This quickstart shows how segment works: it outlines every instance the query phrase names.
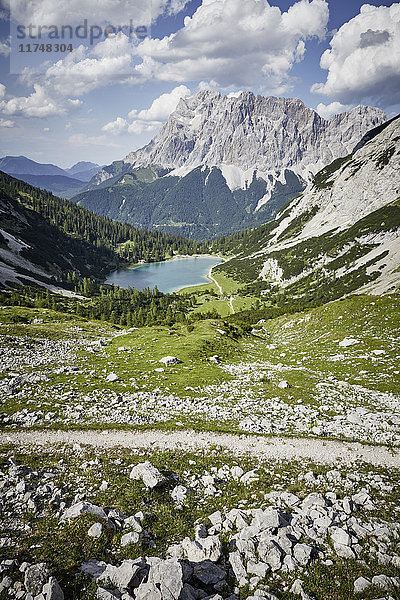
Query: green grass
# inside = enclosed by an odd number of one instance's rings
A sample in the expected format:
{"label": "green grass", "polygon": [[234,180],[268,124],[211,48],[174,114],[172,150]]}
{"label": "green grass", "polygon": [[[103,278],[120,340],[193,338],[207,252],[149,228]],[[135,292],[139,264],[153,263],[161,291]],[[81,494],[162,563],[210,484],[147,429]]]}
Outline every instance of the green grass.
{"label": "green grass", "polygon": [[[33,383],[17,384],[15,392],[2,398],[1,413],[10,416],[25,409],[55,414],[30,426],[50,428],[147,428],[237,431],[242,420],[251,415],[269,419],[273,429],[260,432],[293,435],[321,435],[340,438],[342,434],[330,432],[320,433],[318,427],[359,408],[365,408],[387,420],[395,433],[396,426],[387,415],[397,415],[395,395],[400,393],[398,356],[400,335],[399,300],[397,296],[354,296],[308,311],[271,319],[257,326],[252,334],[244,334],[229,324],[216,319],[195,322],[190,325],[147,327],[127,331],[97,322],[83,320],[75,321],[67,315],[37,309],[7,308],[0,311],[1,346],[14,353],[12,372],[34,374],[42,379]],[[363,429],[346,433],[347,438],[372,443],[391,442],[389,437],[376,439]],[[294,414],[300,404],[311,421],[308,428],[302,429]],[[254,299],[233,297],[234,311],[250,308]],[[168,355],[177,356],[183,363],[165,367],[158,361]],[[338,343],[346,337],[356,337],[360,343],[342,349]],[[50,360],[42,362],[41,349],[49,341],[52,345]],[[65,361],[57,362],[66,343],[69,349]],[[229,302],[212,299],[202,307],[219,302],[228,310]],[[106,346],[87,346],[100,338],[107,340]],[[281,389],[278,384],[283,379],[289,382],[291,388]],[[115,382],[106,381],[111,371],[119,376]],[[66,364],[75,368],[63,372],[55,371]],[[14,377],[5,369],[0,379]],[[33,318],[43,318],[44,323],[32,324]],[[208,360],[215,355],[219,356],[219,363]],[[1,426],[15,429],[18,425],[6,424]]]}

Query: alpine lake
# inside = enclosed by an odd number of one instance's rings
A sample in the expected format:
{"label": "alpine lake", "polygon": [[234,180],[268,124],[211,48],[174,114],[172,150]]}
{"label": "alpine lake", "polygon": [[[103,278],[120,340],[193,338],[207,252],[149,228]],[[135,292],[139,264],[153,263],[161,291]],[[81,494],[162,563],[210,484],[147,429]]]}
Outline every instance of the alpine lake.
{"label": "alpine lake", "polygon": [[189,256],[187,257],[177,257],[163,262],[149,263],[129,268],[116,270],[109,275],[104,283],[124,288],[133,287],[139,290],[146,288],[152,289],[156,286],[158,290],[164,293],[171,293],[185,287],[199,285],[210,282],[208,275],[211,268],[225,261],[217,257],[207,256]]}

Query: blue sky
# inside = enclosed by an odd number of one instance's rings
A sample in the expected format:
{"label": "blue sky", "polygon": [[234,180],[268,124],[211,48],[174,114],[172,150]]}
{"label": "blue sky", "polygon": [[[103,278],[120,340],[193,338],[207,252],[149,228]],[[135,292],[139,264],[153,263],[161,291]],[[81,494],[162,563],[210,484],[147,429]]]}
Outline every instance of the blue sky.
{"label": "blue sky", "polygon": [[[365,3],[354,0],[346,2],[319,0],[154,0],[151,4],[146,0],[71,0],[62,4],[57,0],[30,0],[28,12],[24,0],[8,0],[11,4],[12,37],[10,42],[10,14],[6,7],[0,10],[0,155],[25,155],[39,162],[51,162],[67,168],[81,159],[107,165],[148,142],[157,132],[183,96],[211,87],[225,94],[241,90],[250,90],[258,94],[298,97],[308,106],[317,110],[325,118],[362,103],[381,107],[390,117],[400,111],[400,3],[382,0]],[[90,26],[123,25],[129,16],[135,24],[146,26],[150,34],[146,39],[130,41],[125,31],[92,44],[86,39],[74,39],[72,52],[20,52],[19,43],[55,43],[56,39],[17,39],[16,26],[34,24],[76,27],[86,19]]]}

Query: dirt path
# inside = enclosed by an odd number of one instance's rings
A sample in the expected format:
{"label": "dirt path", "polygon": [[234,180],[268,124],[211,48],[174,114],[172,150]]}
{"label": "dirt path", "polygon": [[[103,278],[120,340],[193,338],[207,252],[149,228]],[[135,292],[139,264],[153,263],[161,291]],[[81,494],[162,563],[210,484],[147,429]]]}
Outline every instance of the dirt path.
{"label": "dirt path", "polygon": [[212,275],[212,270],[211,268],[207,276],[217,287],[220,294],[221,295],[223,295],[223,291],[221,286],[220,285]]}
{"label": "dirt path", "polygon": [[149,431],[141,432],[108,430],[110,431],[54,431],[0,432],[0,443],[47,445],[62,443],[79,443],[105,448],[119,446],[130,448],[150,448],[165,450],[196,450],[207,449],[215,445],[239,455],[245,453],[264,459],[310,459],[322,464],[334,464],[340,461],[350,464],[359,460],[377,466],[395,467],[400,468],[400,453],[383,447],[364,446],[358,443],[327,441],[317,439],[270,437],[220,434],[207,432],[181,431],[173,432]]}

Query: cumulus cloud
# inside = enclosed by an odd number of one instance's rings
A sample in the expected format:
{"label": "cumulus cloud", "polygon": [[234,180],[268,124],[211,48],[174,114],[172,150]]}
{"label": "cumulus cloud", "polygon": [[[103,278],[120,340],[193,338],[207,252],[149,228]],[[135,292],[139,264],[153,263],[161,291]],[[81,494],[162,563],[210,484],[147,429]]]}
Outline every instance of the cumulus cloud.
{"label": "cumulus cloud", "polygon": [[159,128],[176,108],[181,98],[188,96],[191,92],[186,86],[182,85],[175,88],[169,93],[165,93],[155,99],[150,107],[139,111],[135,109],[129,112],[127,120],[121,117],[103,126],[102,130],[108,133],[117,134],[125,132],[136,134],[153,131]]}
{"label": "cumulus cloud", "polygon": [[321,117],[325,119],[330,119],[333,115],[341,113],[346,111],[351,110],[352,106],[350,105],[345,105],[336,101],[326,105],[320,102],[316,108],[316,110]]}
{"label": "cumulus cloud", "polygon": [[134,48],[126,35],[120,33],[110,37],[96,45],[92,51],[82,45],[70,53],[63,59],[50,66],[46,71],[43,78],[46,82],[46,86],[58,94],[62,95],[72,89],[75,96],[80,96],[88,93],[93,90],[117,81],[122,83],[132,77],[132,69],[131,65]]}
{"label": "cumulus cloud", "polygon": [[86,19],[91,23],[101,25],[107,23],[115,27],[127,25],[132,18],[134,25],[148,25],[160,15],[165,14],[176,14],[182,10],[189,0],[87,0],[68,0],[68,2],[61,2],[59,0],[13,0],[11,6],[11,16],[13,20],[20,23],[49,25],[53,24],[58,26],[65,25],[74,26],[80,24]]}
{"label": "cumulus cloud", "polygon": [[75,108],[81,104],[81,101],[76,99],[66,99],[60,102],[50,96],[46,88],[39,84],[34,84],[34,90],[28,97],[13,97],[6,100],[5,91],[0,89],[0,110],[4,115],[13,116],[35,117],[42,118],[57,115],[65,115],[70,109]]}
{"label": "cumulus cloud", "polygon": [[[75,49],[64,58],[49,66],[42,75],[31,69],[25,69],[20,76],[20,81],[35,90],[28,96],[11,98],[7,101],[0,102],[0,111],[7,115],[20,115],[28,117],[45,117],[57,115],[64,115],[84,103],[76,96],[82,96],[98,88],[114,82],[132,81],[132,69],[131,65],[133,48],[126,35],[120,33],[109,37],[104,41],[97,44],[94,49],[89,49],[82,45]],[[67,98],[72,92],[75,98]]]}
{"label": "cumulus cloud", "polygon": [[284,12],[265,1],[251,0],[204,0],[193,16],[184,18],[184,28],[162,39],[145,39],[137,48],[144,61],[138,68],[145,77],[161,80],[181,82],[212,79],[220,86],[240,85],[249,86],[263,82],[270,90],[287,82],[292,65],[304,56],[305,42],[309,37],[324,37],[329,16],[328,3],[324,0],[301,0]]}
{"label": "cumulus cloud", "polygon": [[400,3],[389,6],[374,6],[366,4],[361,7],[359,14],[341,27],[334,35],[330,44],[331,48],[325,51],[321,58],[320,66],[328,71],[326,83],[317,83],[312,86],[312,91],[328,96],[345,103],[356,103],[364,101],[373,102],[384,107],[392,105],[400,101],[400,13]]}
{"label": "cumulus cloud", "polygon": [[2,118],[0,118],[0,128],[12,128],[15,126],[15,122],[11,120],[6,120]]}

